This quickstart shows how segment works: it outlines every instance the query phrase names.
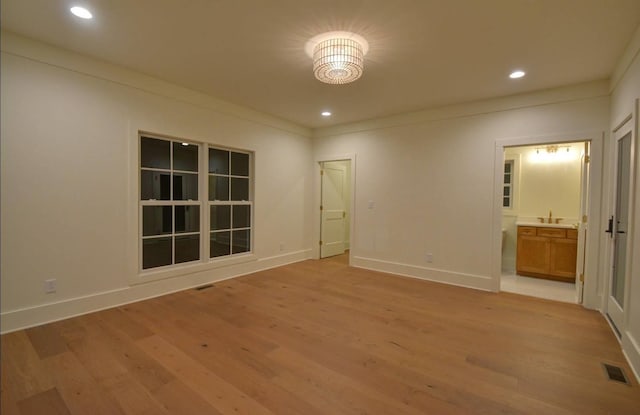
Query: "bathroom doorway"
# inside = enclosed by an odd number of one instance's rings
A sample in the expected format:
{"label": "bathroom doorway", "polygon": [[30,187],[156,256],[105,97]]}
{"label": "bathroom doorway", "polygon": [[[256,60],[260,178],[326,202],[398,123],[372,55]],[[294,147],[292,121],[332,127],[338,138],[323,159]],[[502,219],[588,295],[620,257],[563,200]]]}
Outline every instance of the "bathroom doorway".
{"label": "bathroom doorway", "polygon": [[505,146],[503,150],[504,166],[502,178],[500,290],[559,301],[581,304],[584,277],[589,191],[590,141],[567,141],[523,145]]}

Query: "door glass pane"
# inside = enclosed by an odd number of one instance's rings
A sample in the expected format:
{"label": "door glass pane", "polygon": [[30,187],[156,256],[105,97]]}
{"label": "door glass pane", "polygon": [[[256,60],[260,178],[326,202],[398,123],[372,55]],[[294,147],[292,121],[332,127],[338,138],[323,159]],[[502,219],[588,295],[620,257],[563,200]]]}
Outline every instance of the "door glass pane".
{"label": "door glass pane", "polygon": [[157,171],[141,170],[141,200],[170,200],[170,174]]}
{"label": "door glass pane", "polygon": [[222,256],[230,255],[231,251],[230,240],[231,232],[227,231],[225,232],[212,232],[210,235],[210,258]]}
{"label": "door glass pane", "polygon": [[231,200],[238,201],[249,201],[249,179],[239,178],[231,178]]}
{"label": "door glass pane", "polygon": [[229,200],[229,177],[209,176],[209,200],[212,201],[216,200],[219,201],[225,201]]}
{"label": "door glass pane", "polygon": [[624,301],[626,270],[626,261],[628,221],[630,167],[631,147],[631,132],[618,141],[618,158],[616,188],[616,203],[615,216],[616,222],[614,238],[614,260],[611,293],[621,308],[624,308]]}
{"label": "door glass pane", "polygon": [[210,207],[210,222],[211,230],[217,230],[230,229],[231,225],[231,205],[215,205]]}
{"label": "door glass pane", "polygon": [[506,162],[504,166],[504,173],[510,173],[511,171],[511,162]]}
{"label": "door glass pane", "polygon": [[251,218],[250,217],[250,205],[233,205],[233,228],[241,228],[250,227]]}
{"label": "door glass pane", "polygon": [[193,144],[184,145],[183,143],[173,142],[173,170],[191,171],[198,172],[198,146]]}
{"label": "door glass pane", "polygon": [[229,152],[224,150],[214,149],[209,149],[209,173],[212,173],[228,175],[229,173]]}
{"label": "door glass pane", "polygon": [[171,168],[170,157],[170,143],[169,141],[150,138],[146,137],[141,137],[141,167],[152,168],[169,169]]}
{"label": "door glass pane", "polygon": [[231,175],[242,176],[249,176],[249,155],[244,153],[239,153],[231,152]]}
{"label": "door glass pane", "polygon": [[145,269],[173,264],[172,263],[172,248],[171,237],[165,237],[161,238],[143,239],[143,269]]}
{"label": "door glass pane", "polygon": [[233,231],[233,241],[232,252],[233,254],[237,253],[248,252],[250,249],[250,234],[249,230],[241,230],[237,231]]}
{"label": "door glass pane", "polygon": [[180,263],[198,260],[200,256],[199,234],[197,235],[184,235],[175,237],[175,262]]}
{"label": "door glass pane", "polygon": [[143,206],[143,236],[148,236],[166,234],[170,234],[172,231],[172,216],[171,214],[172,206]]}
{"label": "door glass pane", "polygon": [[178,173],[174,173],[173,180],[173,200],[198,200],[198,174]]}
{"label": "door glass pane", "polygon": [[200,227],[199,218],[199,206],[175,206],[175,233],[188,232],[198,232]]}

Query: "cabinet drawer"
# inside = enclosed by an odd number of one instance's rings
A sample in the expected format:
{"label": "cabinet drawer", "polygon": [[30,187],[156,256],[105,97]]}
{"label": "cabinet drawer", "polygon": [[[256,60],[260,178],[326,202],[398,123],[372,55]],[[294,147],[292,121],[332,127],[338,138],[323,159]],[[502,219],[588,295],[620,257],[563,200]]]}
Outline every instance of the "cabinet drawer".
{"label": "cabinet drawer", "polygon": [[518,235],[526,235],[535,236],[536,234],[536,229],[535,227],[519,226],[518,227]]}
{"label": "cabinet drawer", "polygon": [[566,232],[567,236],[565,236],[569,239],[577,239],[578,237],[578,230],[576,229],[567,229]]}
{"label": "cabinet drawer", "polygon": [[565,238],[566,236],[566,230],[561,228],[544,228],[540,227],[542,228],[537,228],[537,236],[541,236],[559,238]]}

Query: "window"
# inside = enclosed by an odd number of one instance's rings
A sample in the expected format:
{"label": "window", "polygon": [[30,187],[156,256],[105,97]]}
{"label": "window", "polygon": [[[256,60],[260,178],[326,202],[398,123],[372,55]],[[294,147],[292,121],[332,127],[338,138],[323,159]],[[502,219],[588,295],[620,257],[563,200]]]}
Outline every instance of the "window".
{"label": "window", "polygon": [[209,257],[214,258],[247,252],[251,251],[251,218],[252,204],[250,196],[250,154],[209,147],[208,167],[209,165],[208,192],[210,221],[209,234]]}
{"label": "window", "polygon": [[506,160],[504,166],[504,172],[503,195],[503,208],[513,208],[513,194],[514,164],[514,160]]}
{"label": "window", "polygon": [[[251,252],[252,223],[251,179],[250,172],[251,157],[250,153],[217,148],[208,148],[201,145],[144,135],[140,137],[140,215],[141,269],[144,270],[225,257]],[[209,184],[201,189],[200,182]]]}

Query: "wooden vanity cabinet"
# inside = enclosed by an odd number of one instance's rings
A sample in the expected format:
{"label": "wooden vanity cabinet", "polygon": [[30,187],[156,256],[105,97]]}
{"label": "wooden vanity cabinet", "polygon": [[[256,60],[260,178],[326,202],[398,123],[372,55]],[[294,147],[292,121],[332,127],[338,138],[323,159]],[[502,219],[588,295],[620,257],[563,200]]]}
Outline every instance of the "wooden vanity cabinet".
{"label": "wooden vanity cabinet", "polygon": [[577,243],[577,229],[527,226],[518,226],[516,270],[519,275],[558,280],[569,282],[574,282],[576,273]]}

